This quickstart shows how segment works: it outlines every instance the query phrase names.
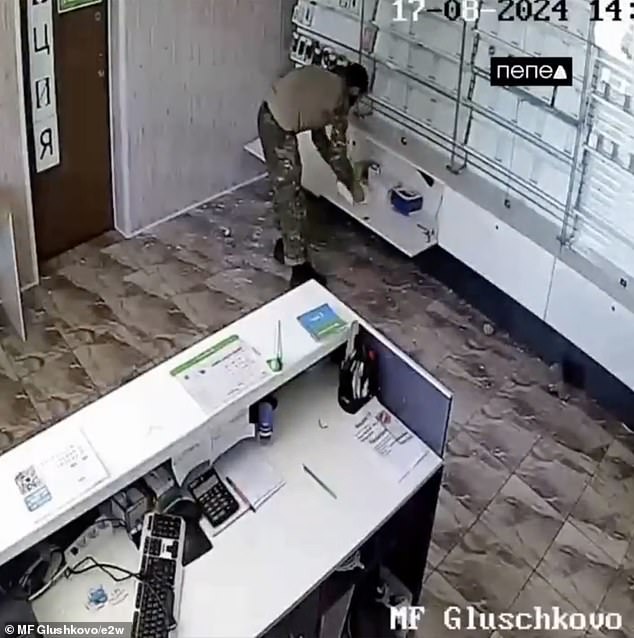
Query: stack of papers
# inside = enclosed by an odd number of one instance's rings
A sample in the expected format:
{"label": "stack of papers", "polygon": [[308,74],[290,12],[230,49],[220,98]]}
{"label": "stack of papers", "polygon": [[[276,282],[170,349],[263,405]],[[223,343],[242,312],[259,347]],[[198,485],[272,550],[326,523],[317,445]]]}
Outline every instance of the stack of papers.
{"label": "stack of papers", "polygon": [[220,457],[216,463],[215,468],[220,476],[236,489],[253,509],[257,509],[286,484],[281,475],[266,459],[260,444],[253,440],[245,440],[236,445]]}
{"label": "stack of papers", "polygon": [[382,459],[399,481],[404,479],[422,460],[429,452],[427,446],[400,421],[389,412],[374,397],[360,413],[360,418],[354,426],[354,431],[356,439]]}

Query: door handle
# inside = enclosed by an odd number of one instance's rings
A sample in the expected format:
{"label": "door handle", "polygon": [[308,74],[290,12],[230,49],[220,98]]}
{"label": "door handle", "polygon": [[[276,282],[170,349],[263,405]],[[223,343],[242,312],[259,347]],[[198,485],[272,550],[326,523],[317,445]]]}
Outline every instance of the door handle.
{"label": "door handle", "polygon": [[100,22],[102,18],[102,15],[100,11],[96,11],[94,15],[95,19],[96,22]]}
{"label": "door handle", "polygon": [[105,73],[103,69],[99,69],[97,73],[99,78],[103,78],[105,77]]}

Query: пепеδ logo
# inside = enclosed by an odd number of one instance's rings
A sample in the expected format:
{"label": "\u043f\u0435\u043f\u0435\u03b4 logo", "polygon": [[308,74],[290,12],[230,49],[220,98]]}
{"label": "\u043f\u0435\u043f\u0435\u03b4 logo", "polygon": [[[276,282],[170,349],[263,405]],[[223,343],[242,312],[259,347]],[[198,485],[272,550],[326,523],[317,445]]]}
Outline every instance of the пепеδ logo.
{"label": "\u043f\u0435\u043f\u0435\u03b4 logo", "polygon": [[548,86],[552,87],[563,86],[572,86],[573,74],[572,57],[491,57],[490,73],[492,86]]}

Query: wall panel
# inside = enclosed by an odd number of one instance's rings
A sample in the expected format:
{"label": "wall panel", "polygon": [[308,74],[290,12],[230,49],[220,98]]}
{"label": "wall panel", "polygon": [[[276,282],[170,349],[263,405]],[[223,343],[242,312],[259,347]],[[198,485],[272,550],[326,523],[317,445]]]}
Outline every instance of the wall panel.
{"label": "wall panel", "polygon": [[555,258],[531,240],[457,192],[445,188],[439,223],[438,241],[442,247],[540,318],[545,318],[549,289]]}
{"label": "wall panel", "polygon": [[604,292],[561,261],[557,261],[546,319],[547,323],[576,345],[630,388],[634,389],[634,324],[631,312]]}
{"label": "wall panel", "polygon": [[0,208],[8,208],[12,213],[15,228],[18,262],[21,286],[27,286],[37,281],[37,269],[34,242],[33,220],[30,195],[30,181],[27,163],[26,136],[24,121],[24,104],[22,75],[17,53],[19,44],[17,29],[18,0],[0,0],[0,202]]}
{"label": "wall panel", "polygon": [[115,188],[117,226],[125,233],[132,233],[262,172],[261,165],[243,153],[242,146],[256,135],[257,109],[273,79],[287,63],[284,54],[292,4],[286,0],[255,2],[251,0],[188,0],[181,2],[170,0],[113,0],[113,68]]}

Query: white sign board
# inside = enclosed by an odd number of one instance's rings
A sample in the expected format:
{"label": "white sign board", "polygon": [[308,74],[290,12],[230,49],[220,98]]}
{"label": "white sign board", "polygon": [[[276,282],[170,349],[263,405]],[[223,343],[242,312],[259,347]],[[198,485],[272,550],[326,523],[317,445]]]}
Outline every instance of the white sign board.
{"label": "white sign board", "polygon": [[28,35],[31,94],[32,128],[34,137],[35,163],[36,172],[40,173],[58,165],[60,161],[55,74],[53,19],[53,0],[28,0]]}

